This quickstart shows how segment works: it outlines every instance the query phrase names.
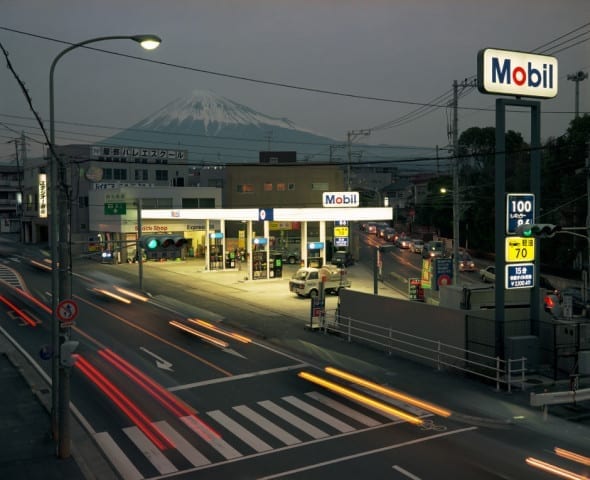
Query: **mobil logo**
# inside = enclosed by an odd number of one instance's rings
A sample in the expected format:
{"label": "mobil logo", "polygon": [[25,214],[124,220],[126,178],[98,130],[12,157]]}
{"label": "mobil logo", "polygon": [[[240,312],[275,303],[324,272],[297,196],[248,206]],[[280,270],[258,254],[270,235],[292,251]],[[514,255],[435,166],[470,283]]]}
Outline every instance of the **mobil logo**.
{"label": "mobil logo", "polygon": [[558,91],[558,63],[556,57],[514,51],[491,49],[484,49],[478,53],[478,87],[481,92],[495,94],[547,98],[552,98],[556,96]]}
{"label": "mobil logo", "polygon": [[359,192],[323,192],[323,207],[359,207]]}

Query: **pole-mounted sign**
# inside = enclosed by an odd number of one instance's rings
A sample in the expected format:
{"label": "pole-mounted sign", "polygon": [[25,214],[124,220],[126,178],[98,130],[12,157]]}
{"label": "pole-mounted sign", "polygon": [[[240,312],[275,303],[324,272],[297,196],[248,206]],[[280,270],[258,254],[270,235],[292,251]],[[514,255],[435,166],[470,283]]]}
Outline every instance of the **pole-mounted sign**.
{"label": "pole-mounted sign", "polygon": [[535,198],[533,193],[507,193],[506,220],[506,234],[513,234],[517,233],[517,228],[521,225],[530,224],[534,224]]}
{"label": "pole-mounted sign", "polygon": [[483,93],[524,97],[553,98],[558,94],[558,60],[554,57],[523,52],[486,48],[478,52],[478,90]]}

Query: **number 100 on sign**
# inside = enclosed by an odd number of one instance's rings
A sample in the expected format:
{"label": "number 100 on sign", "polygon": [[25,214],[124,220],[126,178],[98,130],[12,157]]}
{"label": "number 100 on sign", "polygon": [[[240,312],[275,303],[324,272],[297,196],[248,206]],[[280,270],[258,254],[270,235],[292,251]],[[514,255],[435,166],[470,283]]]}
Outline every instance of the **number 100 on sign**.
{"label": "number 100 on sign", "polygon": [[530,193],[509,193],[507,196],[506,234],[511,234],[515,233],[518,226],[524,224],[534,224],[534,209],[535,211],[534,195]]}

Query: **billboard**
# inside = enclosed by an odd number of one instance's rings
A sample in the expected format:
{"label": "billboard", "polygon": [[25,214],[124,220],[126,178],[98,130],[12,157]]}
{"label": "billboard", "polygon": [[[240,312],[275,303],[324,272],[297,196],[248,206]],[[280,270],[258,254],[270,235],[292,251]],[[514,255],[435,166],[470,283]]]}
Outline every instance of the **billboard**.
{"label": "billboard", "polygon": [[517,51],[501,50],[488,48],[479,51],[477,60],[478,67],[477,74],[479,91],[483,93],[523,97],[554,98],[558,92],[558,60],[554,57]]}

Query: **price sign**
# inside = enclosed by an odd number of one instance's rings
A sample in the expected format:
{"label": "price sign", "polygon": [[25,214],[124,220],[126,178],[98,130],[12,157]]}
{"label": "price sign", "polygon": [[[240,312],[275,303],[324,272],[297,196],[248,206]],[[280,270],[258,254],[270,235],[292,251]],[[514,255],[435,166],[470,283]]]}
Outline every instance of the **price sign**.
{"label": "price sign", "polygon": [[349,228],[346,226],[335,226],[334,229],[334,236],[337,237],[348,237],[349,233]]}
{"label": "price sign", "polygon": [[515,237],[505,237],[505,251],[506,255],[505,262],[514,262],[533,261],[535,258],[535,238]]}
{"label": "price sign", "polygon": [[505,285],[506,289],[531,288],[534,286],[534,263],[524,263],[522,264],[511,264],[505,266]]}
{"label": "price sign", "polygon": [[507,193],[506,221],[506,234],[515,234],[518,226],[524,224],[534,224],[534,213],[535,207],[534,198],[534,194],[530,193]]}

